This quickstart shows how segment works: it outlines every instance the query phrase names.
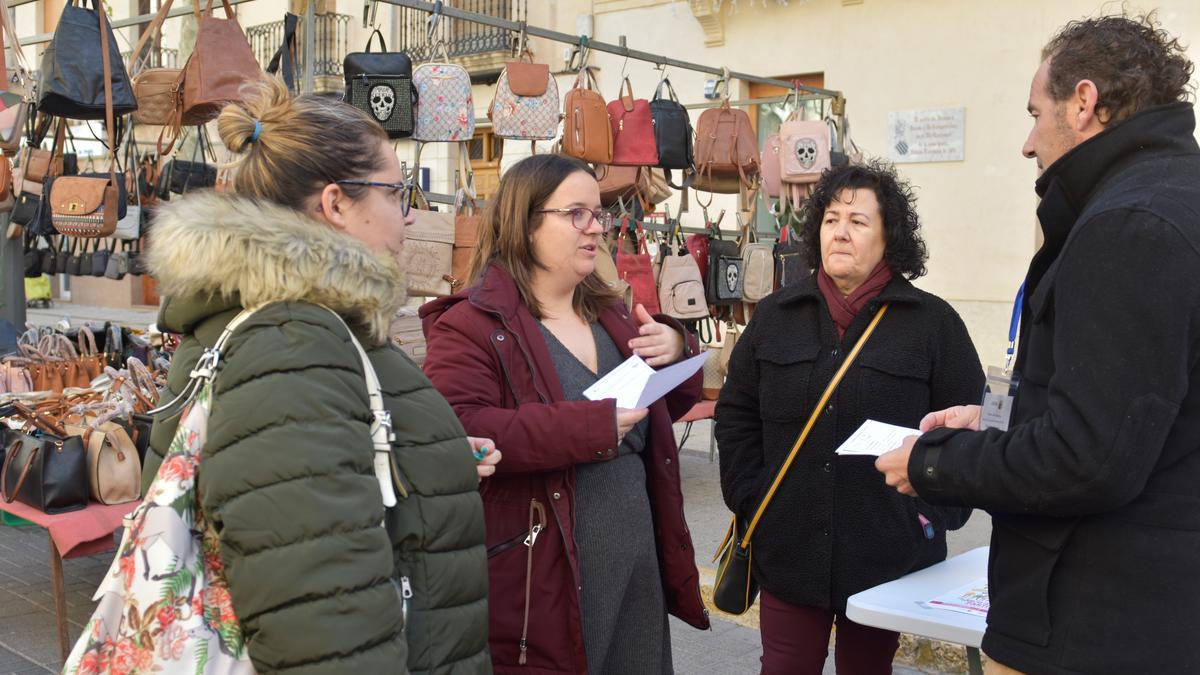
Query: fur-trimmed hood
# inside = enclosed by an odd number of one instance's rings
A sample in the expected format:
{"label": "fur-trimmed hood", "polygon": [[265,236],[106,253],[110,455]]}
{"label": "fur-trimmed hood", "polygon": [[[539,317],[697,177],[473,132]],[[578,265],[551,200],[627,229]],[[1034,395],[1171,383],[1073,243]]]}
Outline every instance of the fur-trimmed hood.
{"label": "fur-trimmed hood", "polygon": [[406,299],[404,278],[399,264],[391,257],[373,253],[365,244],[295,210],[265,201],[205,190],[162,205],[156,212],[147,255],[148,270],[158,281],[164,301],[159,324],[165,330],[185,332],[212,313],[240,305],[252,306],[281,301],[304,301],[327,306],[367,332],[374,342],[385,342],[390,321]]}

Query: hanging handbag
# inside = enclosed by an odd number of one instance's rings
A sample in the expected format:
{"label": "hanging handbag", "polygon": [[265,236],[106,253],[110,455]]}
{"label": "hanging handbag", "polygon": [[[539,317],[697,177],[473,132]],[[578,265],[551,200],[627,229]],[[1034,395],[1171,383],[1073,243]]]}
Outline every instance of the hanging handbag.
{"label": "hanging handbag", "polygon": [[634,99],[630,79],[625,77],[622,87],[623,91],[620,98],[608,103],[607,109],[611,130],[613,148],[611,164],[622,166],[655,166],[658,162],[658,151],[656,143],[654,120],[651,113],[649,102],[645,99]]}
{"label": "hanging handbag", "polygon": [[[26,79],[30,69],[27,64],[16,33],[11,23],[6,0],[0,0],[0,137],[0,151],[12,154],[20,149],[23,131],[32,104],[29,99]],[[9,68],[5,58],[5,46],[12,48],[16,63],[15,67]]]}
{"label": "hanging handbag", "polygon": [[[107,237],[113,233],[126,205],[119,194],[124,182],[118,180],[116,170],[117,163],[116,156],[114,93],[110,75],[114,66],[111,56],[112,39],[101,8],[99,36],[103,78],[102,84],[110,166],[108,177],[80,176],[58,176],[49,187],[49,209],[53,228],[61,234],[84,237]],[[115,64],[124,73],[124,67],[118,59]]]}
{"label": "hanging handbag", "polygon": [[761,152],[760,164],[761,168],[763,189],[769,198],[780,198],[781,191],[780,168],[781,164],[779,156],[781,147],[779,134],[775,133],[767,136],[765,140]]}
{"label": "hanging handbag", "polygon": [[[742,241],[743,283],[742,298],[745,303],[758,303],[775,290],[774,267],[774,245],[758,241],[758,237],[754,209],[739,213],[742,224]],[[761,200],[761,195],[746,197],[753,204]]]}
{"label": "hanging handbag", "polygon": [[79,276],[81,273],[83,256],[82,251],[76,250],[78,240],[74,238],[70,238],[71,242],[69,255],[68,256],[64,273],[71,276]]}
{"label": "hanging handbag", "polygon": [[[115,280],[121,280],[128,274],[129,268],[128,252],[123,249],[119,251],[113,251],[109,256],[104,274],[104,277]],[[124,241],[120,244],[124,247],[128,243]]]}
{"label": "hanging handbag", "polygon": [[212,150],[207,138],[207,132],[205,126],[197,126],[197,140],[194,146],[191,160],[172,159],[167,165],[163,177],[169,193],[184,194],[191,190],[215,187],[217,175],[217,167],[208,163],[207,159]]}
{"label": "hanging handbag", "polygon": [[558,85],[549,71],[549,65],[524,61],[507,62],[498,80],[493,100],[488,109],[488,118],[492,121],[494,134],[499,138],[514,140],[549,140],[558,136],[559,124],[562,117],[559,101]]}
{"label": "hanging handbag", "polygon": [[779,229],[779,238],[774,248],[775,270],[775,279],[776,287],[780,288],[797,283],[811,276],[812,272],[808,269],[803,249],[801,244],[790,225],[786,224]]}
{"label": "hanging handbag", "polygon": [[45,114],[68,119],[87,120],[109,120],[110,134],[113,117],[131,114],[138,107],[110,25],[102,0],[92,0],[93,9],[84,8],[84,0],[77,7],[76,0],[71,0],[64,8],[51,41],[43,53],[40,75],[38,109]]}
{"label": "hanging handbag", "polygon": [[[652,262],[646,242],[645,232],[637,221],[625,218],[621,222],[618,241],[618,252],[616,256],[616,266],[619,278],[631,286],[633,305],[642,304],[651,315],[660,314],[660,309],[657,290],[652,270]],[[636,228],[637,247],[636,252],[629,253],[624,250],[626,232],[632,228]]]}
{"label": "hanging handbag", "polygon": [[176,86],[183,72],[180,68],[150,67],[149,63],[156,51],[153,40],[158,36],[174,0],[166,0],[159,8],[153,19],[143,32],[129,58],[129,70],[133,94],[137,104],[137,109],[132,116],[134,123],[167,126],[174,122],[176,102]]}
{"label": "hanging handbag", "polygon": [[671,242],[668,241],[658,277],[658,295],[661,312],[680,320],[699,320],[709,315],[702,275],[694,257],[690,253],[679,236],[677,228],[675,238],[678,245],[678,254],[671,254]]}
{"label": "hanging handbag", "polygon": [[785,191],[793,207],[799,209],[815,183],[819,181],[822,174],[832,166],[831,152],[833,147],[832,122],[827,120],[801,120],[794,117],[781,125],[779,136],[780,150],[779,154],[781,191]]}
{"label": "hanging handbag", "polygon": [[[181,399],[185,405],[167,453],[143,501],[130,516],[116,557],[93,598],[99,602],[65,663],[63,673],[80,673],[85,663],[119,662],[119,648],[163,627],[160,617],[170,615],[170,631],[160,636],[170,648],[139,650],[138,672],[183,673],[253,673],[242,625],[230,604],[224,570],[211,545],[219,536],[201,501],[194,478],[200,471],[213,404],[215,367],[195,369]],[[373,464],[384,508],[397,505],[390,427],[378,376],[368,357],[352,331],[345,329],[360,358],[368,393]],[[254,313],[245,309],[223,331],[213,348],[207,351],[201,364],[218,364],[233,331]],[[178,400],[164,407],[174,417]],[[129,616],[140,616],[139,621],[125,621]]]}
{"label": "hanging handbag", "polygon": [[452,265],[455,236],[455,217],[451,214],[432,211],[419,188],[414,188],[414,208],[409,212],[414,221],[405,229],[405,243],[402,258],[410,296],[436,297],[452,293]]}
{"label": "hanging handbag", "polygon": [[[693,131],[688,111],[679,101],[668,78],[663,78],[656,89],[654,99],[649,103],[653,119],[655,138],[658,155],[658,166],[667,170],[666,177],[671,186],[677,189],[682,189],[691,183],[687,178],[678,185],[671,182],[671,170],[682,170],[690,174],[694,170],[693,139]],[[664,84],[670,98],[662,98]]]}
{"label": "hanging handbag", "polygon": [[[404,52],[388,52],[381,32],[377,28],[368,39],[365,52],[347,53],[343,62],[345,89],[344,100],[362,110],[382,126],[390,139],[405,138],[413,134],[414,127],[413,108],[414,104],[413,71],[410,57]],[[379,39],[380,52],[372,52],[371,47],[376,35]]]}
{"label": "hanging handbag", "polygon": [[51,275],[56,273],[57,261],[59,251],[52,238],[46,238],[48,246],[43,252],[41,259],[41,273]]}
{"label": "hanging handbag", "polygon": [[[469,276],[471,261],[479,241],[480,228],[482,224],[482,214],[478,213],[473,193],[467,189],[472,181],[468,178],[463,181],[456,198],[454,226],[454,239],[451,268],[451,292],[455,293],[464,289],[470,282]],[[460,148],[460,157],[465,159],[466,152]]]}
{"label": "hanging handbag", "polygon": [[473,138],[475,126],[475,115],[470,76],[462,66],[450,63],[444,41],[437,44],[443,61],[424,63],[413,72],[412,80],[416,93],[416,101],[414,105],[414,123],[412,137],[416,140],[426,142],[446,142],[469,141]]}
{"label": "hanging handbag", "polygon": [[70,248],[73,247],[75,239],[63,236],[61,237],[57,249],[54,274],[62,274],[66,273],[71,252]]}
{"label": "hanging handbag", "polygon": [[299,26],[300,17],[290,11],[285,13],[283,24],[283,35],[282,44],[272,57],[266,69],[266,73],[273,75],[280,74],[287,89],[295,95],[299,94],[296,78],[299,51],[296,34]]}
{"label": "hanging handbag", "polygon": [[880,308],[873,319],[836,372],[816,405],[748,525],[735,514],[712,561],[719,561],[713,589],[713,603],[721,611],[737,615],[743,614],[753,605],[759,590],[757,581],[753,578],[751,538],[762,516],[799,451],[831,397],[860,351],[879,323],[889,306],[886,302]]}
{"label": "hanging handbag", "polygon": [[242,100],[242,86],[248,82],[253,82],[261,76],[261,69],[228,0],[221,0],[227,18],[219,19],[213,15],[213,0],[209,0],[203,12],[199,11],[199,0],[194,0],[193,12],[198,22],[194,47],[182,71],[177,87],[176,128],[205,124],[215,118],[226,104]]}
{"label": "hanging handbag", "polygon": [[111,256],[111,252],[106,242],[104,250],[99,248],[99,239],[97,239],[96,249],[92,253],[90,272],[91,276],[96,277],[104,277],[107,270],[109,260]]}
{"label": "hanging handbag", "polygon": [[613,164],[613,138],[606,105],[590,68],[583,67],[576,79],[575,85],[564,97],[564,118],[561,153],[597,164]]}
{"label": "hanging handbag", "polygon": [[25,422],[28,433],[18,433],[9,438],[3,466],[0,470],[0,485],[5,503],[17,501],[48,514],[57,514],[83,509],[87,506],[88,492],[86,454],[79,436],[71,436],[49,415],[39,414],[19,402],[13,402],[0,411],[0,416],[15,417]]}
{"label": "hanging handbag", "polygon": [[720,107],[706,110],[701,115],[698,122],[695,154],[696,170],[695,189],[704,191],[730,194],[738,192],[739,188],[752,188],[758,179],[759,167],[759,154],[756,136],[746,111],[731,108],[729,99],[725,96]]}
{"label": "hanging handbag", "polygon": [[742,301],[743,275],[743,262],[739,246],[735,241],[723,239],[718,225],[714,223],[710,227],[711,234],[708,244],[708,261],[706,281],[706,289],[708,304],[716,306],[731,306]]}

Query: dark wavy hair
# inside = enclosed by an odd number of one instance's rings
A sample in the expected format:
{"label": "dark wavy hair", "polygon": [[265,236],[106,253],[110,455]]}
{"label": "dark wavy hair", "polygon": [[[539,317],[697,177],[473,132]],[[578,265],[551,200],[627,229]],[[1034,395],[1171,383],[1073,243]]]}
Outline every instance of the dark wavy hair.
{"label": "dark wavy hair", "polygon": [[848,165],[827,170],[815,186],[814,191],[805,203],[799,229],[800,237],[810,266],[815,270],[821,266],[820,232],[825,212],[834,199],[844,190],[873,189],[880,206],[883,222],[885,245],[884,258],[894,272],[912,280],[925,275],[928,256],[927,248],[920,232],[920,221],[915,208],[915,198],[908,182],[898,177],[893,166],[877,159],[862,165]]}
{"label": "dark wavy hair", "polygon": [[1109,16],[1069,22],[1042,49],[1042,60],[1050,59],[1048,91],[1056,102],[1070,98],[1080,80],[1092,80],[1099,92],[1096,111],[1106,111],[1109,119],[1101,119],[1106,124],[1122,121],[1147,108],[1189,100],[1194,88],[1191,82],[1194,65],[1186,56],[1184,46],[1159,26],[1153,12],[1140,17]]}

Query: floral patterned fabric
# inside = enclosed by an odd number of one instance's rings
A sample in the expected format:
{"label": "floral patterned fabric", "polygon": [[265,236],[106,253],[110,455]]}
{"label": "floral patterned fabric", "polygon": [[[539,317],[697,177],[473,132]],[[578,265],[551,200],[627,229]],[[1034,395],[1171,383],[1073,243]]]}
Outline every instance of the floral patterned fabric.
{"label": "floral patterned fabric", "polygon": [[417,92],[417,99],[414,109],[415,121],[413,139],[425,142],[450,142],[471,140],[474,132],[474,109],[470,78],[466,70],[454,64],[430,63],[419,66],[412,77]]}
{"label": "floral patterned fabric", "polygon": [[551,75],[544,95],[537,97],[525,97],[514,94],[508,83],[507,70],[501,74],[497,84],[495,96],[492,103],[490,116],[493,123],[493,131],[496,136],[506,139],[522,140],[553,139],[558,136],[561,110],[557,85]]}
{"label": "floral patterned fabric", "polygon": [[130,516],[115,560],[93,599],[100,602],[63,668],[63,674],[93,674],[181,673],[214,675],[253,674],[240,624],[234,613],[219,552],[219,539],[199,506],[195,483],[212,403],[211,381],[207,381],[183,414],[169,450],[142,504]]}

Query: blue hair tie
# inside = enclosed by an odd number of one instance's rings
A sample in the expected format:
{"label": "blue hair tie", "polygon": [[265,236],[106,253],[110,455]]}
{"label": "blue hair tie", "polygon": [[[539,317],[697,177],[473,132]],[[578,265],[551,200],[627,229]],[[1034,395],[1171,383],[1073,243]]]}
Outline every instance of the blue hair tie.
{"label": "blue hair tie", "polygon": [[255,120],[255,126],[254,130],[249,139],[249,143],[253,143],[258,140],[262,130],[262,122],[258,120]]}

